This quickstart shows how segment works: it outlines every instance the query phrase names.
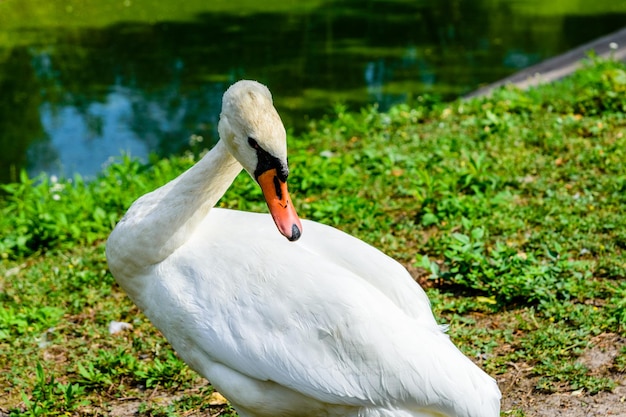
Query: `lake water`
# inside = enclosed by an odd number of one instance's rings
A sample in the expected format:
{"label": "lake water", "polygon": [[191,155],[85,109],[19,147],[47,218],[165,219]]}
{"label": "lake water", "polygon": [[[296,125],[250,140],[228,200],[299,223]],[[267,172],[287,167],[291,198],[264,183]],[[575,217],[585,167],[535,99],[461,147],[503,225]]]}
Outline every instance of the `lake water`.
{"label": "lake water", "polygon": [[431,93],[448,100],[624,26],[626,19],[626,2],[621,0],[571,1],[518,0],[358,1],[206,1],[90,0],[46,1],[0,0],[0,146],[0,182],[13,181],[24,167],[32,176],[42,172],[57,175],[95,175],[110,158],[125,152],[144,159],[150,152],[162,156],[186,150],[193,134],[208,144],[214,141],[223,90],[240,78],[256,79],[270,86],[287,129],[302,130],[310,119],[331,113],[334,102],[343,102],[353,109],[376,102],[381,109]]}

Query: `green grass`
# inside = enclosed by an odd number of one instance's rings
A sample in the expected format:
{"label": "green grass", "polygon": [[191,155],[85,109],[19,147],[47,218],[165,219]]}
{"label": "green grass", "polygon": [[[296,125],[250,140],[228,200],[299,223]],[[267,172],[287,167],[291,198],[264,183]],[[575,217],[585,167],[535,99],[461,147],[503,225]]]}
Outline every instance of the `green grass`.
{"label": "green grass", "polygon": [[[451,324],[450,335],[463,351],[496,376],[505,376],[515,367],[525,367],[537,393],[581,391],[592,394],[613,389],[626,370],[626,351],[623,347],[606,367],[592,370],[581,358],[604,335],[626,336],[626,216],[622,215],[626,200],[626,67],[619,63],[596,61],[564,81],[523,92],[510,88],[497,91],[491,98],[441,103],[422,97],[415,106],[400,105],[383,114],[372,107],[353,114],[338,106],[334,115],[312,123],[307,133],[290,139],[290,190],[302,217],[334,225],[378,247],[405,264],[427,288],[438,318]],[[3,186],[0,214],[0,410],[15,415],[102,415],[129,401],[137,402],[140,416],[161,416],[197,413],[235,415],[222,401],[209,400],[212,388],[179,360],[168,344],[118,288],[107,269],[103,243],[115,223],[134,199],[172,178],[194,163],[193,155],[143,164],[125,157],[88,183],[77,177],[56,182],[42,177]],[[265,212],[259,188],[243,173],[220,202],[221,206]],[[131,323],[134,329],[110,336],[108,326],[112,320]],[[510,415],[523,415],[523,409],[514,409]]]}

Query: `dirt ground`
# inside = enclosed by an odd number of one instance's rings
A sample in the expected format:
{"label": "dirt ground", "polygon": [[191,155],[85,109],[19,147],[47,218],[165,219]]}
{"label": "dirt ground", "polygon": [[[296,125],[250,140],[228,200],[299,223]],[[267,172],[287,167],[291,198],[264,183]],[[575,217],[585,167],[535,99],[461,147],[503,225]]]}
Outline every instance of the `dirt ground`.
{"label": "dirt ground", "polygon": [[[511,371],[497,378],[503,395],[502,410],[505,416],[509,410],[522,409],[527,417],[584,417],[617,416],[626,417],[626,376],[622,376],[621,380],[613,392],[603,392],[593,395],[575,391],[563,393],[545,394],[538,393],[535,389],[537,378],[531,376],[532,367],[517,364],[511,364]],[[589,369],[594,376],[615,376],[610,369],[614,359],[626,340],[614,334],[602,334],[592,340],[592,347],[585,352],[580,359]]]}
{"label": "dirt ground", "polygon": [[622,384],[611,393],[600,393],[596,395],[588,395],[573,393],[544,395],[533,392],[533,384],[531,380],[527,379],[514,384],[507,391],[503,391],[502,411],[505,416],[510,409],[522,409],[527,417],[586,417],[617,416],[626,417],[626,388]]}

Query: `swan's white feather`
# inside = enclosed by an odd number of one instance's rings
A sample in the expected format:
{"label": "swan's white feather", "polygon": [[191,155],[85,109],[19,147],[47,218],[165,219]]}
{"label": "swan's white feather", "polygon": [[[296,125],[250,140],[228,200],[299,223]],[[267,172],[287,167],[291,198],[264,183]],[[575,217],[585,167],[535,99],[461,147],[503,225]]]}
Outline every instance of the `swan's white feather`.
{"label": "swan's white feather", "polygon": [[[213,209],[188,241],[167,259],[149,270],[133,297],[156,326],[161,329],[182,357],[201,373],[207,362],[216,363],[256,381],[270,381],[323,403],[357,407],[402,407],[415,410],[428,406],[447,415],[472,416],[495,416],[498,396],[495,382],[458,351],[435,322],[427,297],[402,266],[376,249],[336,229],[313,222],[303,222],[306,232],[298,242],[291,243],[278,234],[269,215],[218,209]],[[230,385],[209,373],[207,377],[218,387]],[[482,391],[490,394],[485,404],[475,393]],[[226,397],[236,397],[237,393],[225,392]]]}

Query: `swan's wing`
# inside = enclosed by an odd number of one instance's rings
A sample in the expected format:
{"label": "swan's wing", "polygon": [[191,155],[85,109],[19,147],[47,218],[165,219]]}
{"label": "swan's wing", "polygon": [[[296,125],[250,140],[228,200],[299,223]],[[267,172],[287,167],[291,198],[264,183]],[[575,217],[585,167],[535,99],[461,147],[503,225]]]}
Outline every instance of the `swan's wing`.
{"label": "swan's wing", "polygon": [[412,278],[408,272],[402,265],[379,250],[352,236],[332,227],[315,222],[305,221],[303,226],[307,231],[299,244],[305,249],[350,271],[375,287],[413,318],[427,324],[435,323],[428,297],[423,290]]}
{"label": "swan's wing", "polygon": [[[164,278],[152,294],[161,302],[148,302],[146,314],[164,333],[184,358],[186,350],[202,351],[207,358],[258,380],[269,380],[316,399],[333,404],[363,404],[408,403],[417,406],[439,402],[441,409],[449,410],[459,401],[478,401],[477,385],[494,385],[492,380],[460,353],[432,320],[419,320],[413,314],[423,314],[423,309],[412,310],[411,304],[425,303],[423,292],[408,290],[413,281],[395,278],[393,262],[387,272],[392,286],[400,282],[407,288],[407,295],[400,290],[388,291],[380,281],[372,277],[365,279],[349,267],[351,259],[362,263],[357,271],[375,264],[389,262],[385,256],[365,245],[360,249],[350,248],[351,254],[341,256],[335,247],[335,256],[313,250],[318,244],[290,243],[276,233],[270,220],[266,223],[244,215],[229,219],[227,215],[216,215],[211,222],[212,238],[204,241],[201,234],[157,268]],[[304,226],[305,233],[316,234],[316,228],[309,223]]]}

